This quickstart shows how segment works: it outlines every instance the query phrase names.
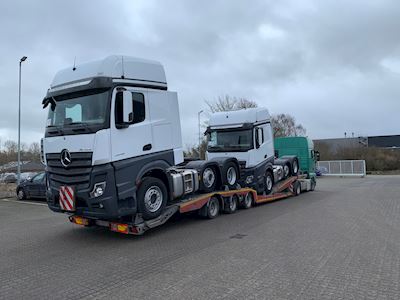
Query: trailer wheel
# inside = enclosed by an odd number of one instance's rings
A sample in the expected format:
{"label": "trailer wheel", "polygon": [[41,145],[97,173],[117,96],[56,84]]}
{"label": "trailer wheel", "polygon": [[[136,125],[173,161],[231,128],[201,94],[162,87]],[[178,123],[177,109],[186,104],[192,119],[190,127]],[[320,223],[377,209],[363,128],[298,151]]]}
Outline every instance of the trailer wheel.
{"label": "trailer wheel", "polygon": [[218,198],[213,196],[208,201],[200,210],[199,213],[202,217],[210,219],[212,219],[218,216],[220,210],[220,206]]}
{"label": "trailer wheel", "polygon": [[251,208],[251,207],[253,204],[254,199],[253,194],[252,192],[248,192],[244,197],[244,198],[241,205],[242,208],[247,209]]}
{"label": "trailer wheel", "polygon": [[147,177],[143,179],[142,183],[139,188],[137,195],[138,206],[139,210],[142,214],[144,220],[152,219],[158,217],[164,209],[167,203],[167,190],[164,183],[160,179],[153,177]]}
{"label": "trailer wheel", "polygon": [[270,194],[272,191],[274,183],[273,175],[272,175],[271,171],[268,170],[266,173],[265,178],[265,190],[266,194]]}
{"label": "trailer wheel", "polygon": [[224,208],[224,212],[230,214],[235,213],[238,207],[238,200],[239,200],[237,195],[235,194],[230,197],[228,197],[225,199]]}
{"label": "trailer wheel", "polygon": [[202,190],[205,192],[211,192],[215,190],[217,182],[217,177],[215,169],[211,167],[208,167],[204,169],[201,175],[202,186]]}
{"label": "trailer wheel", "polygon": [[229,188],[236,188],[236,184],[239,176],[238,175],[238,170],[236,164],[233,162],[229,162],[226,166],[225,180]]}
{"label": "trailer wheel", "polygon": [[301,194],[301,184],[297,181],[295,181],[293,185],[293,187],[294,195],[297,196]]}

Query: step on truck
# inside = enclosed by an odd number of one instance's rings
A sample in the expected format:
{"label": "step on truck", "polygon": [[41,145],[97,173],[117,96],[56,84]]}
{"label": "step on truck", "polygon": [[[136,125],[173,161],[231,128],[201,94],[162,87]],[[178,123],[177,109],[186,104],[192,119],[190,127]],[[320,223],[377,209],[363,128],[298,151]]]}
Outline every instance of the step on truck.
{"label": "step on truck", "polygon": [[206,133],[208,141],[206,160],[184,161],[177,93],[169,91],[163,66],[158,62],[124,56],[109,56],[104,59],[60,70],[55,76],[42,103],[48,111],[45,133],[42,143],[42,158],[46,166],[46,194],[48,206],[52,211],[68,214],[71,222],[87,226],[95,225],[107,227],[111,230],[124,233],[141,234],[148,229],[161,225],[177,212],[183,213],[197,210],[203,217],[214,218],[221,211],[232,213],[239,207],[247,208],[254,204],[284,198],[301,192],[301,182],[308,179],[299,174],[299,162],[297,156],[287,156],[283,161],[290,167],[287,173],[282,165],[275,165],[273,138],[268,110],[264,108],[257,108],[240,111],[216,113],[211,116]]}

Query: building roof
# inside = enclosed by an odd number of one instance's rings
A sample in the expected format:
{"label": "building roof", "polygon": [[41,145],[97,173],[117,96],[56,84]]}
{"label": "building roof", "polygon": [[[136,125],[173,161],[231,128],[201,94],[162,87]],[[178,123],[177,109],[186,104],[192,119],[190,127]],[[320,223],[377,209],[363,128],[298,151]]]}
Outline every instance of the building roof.
{"label": "building roof", "polygon": [[400,148],[400,135],[389,135],[385,136],[376,136],[368,137],[368,146],[370,147],[391,148]]}

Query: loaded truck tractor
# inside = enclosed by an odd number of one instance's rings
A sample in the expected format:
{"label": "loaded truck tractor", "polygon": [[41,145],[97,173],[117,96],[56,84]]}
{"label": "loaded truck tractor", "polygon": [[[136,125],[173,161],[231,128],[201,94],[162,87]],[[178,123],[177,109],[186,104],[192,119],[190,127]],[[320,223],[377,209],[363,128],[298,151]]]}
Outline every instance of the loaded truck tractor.
{"label": "loaded truck tractor", "polygon": [[286,197],[293,194],[293,186],[297,187],[302,178],[298,177],[299,167],[298,158],[294,155],[281,158],[290,168],[290,173],[285,176],[283,166],[275,164],[273,138],[268,110],[261,108],[219,113],[212,115],[206,132],[208,143],[206,160],[184,161],[181,134],[181,126],[177,93],[169,91],[163,66],[158,62],[125,56],[114,56],[64,69],[56,74],[42,103],[44,108],[48,108],[45,136],[42,140],[42,158],[46,166],[46,195],[49,208],[54,212],[67,213],[71,221],[78,224],[107,226],[112,230],[127,233],[141,234],[146,229],[162,224],[174,213],[195,210],[208,217],[214,217],[219,211],[232,212],[239,206],[249,207],[258,201]]}

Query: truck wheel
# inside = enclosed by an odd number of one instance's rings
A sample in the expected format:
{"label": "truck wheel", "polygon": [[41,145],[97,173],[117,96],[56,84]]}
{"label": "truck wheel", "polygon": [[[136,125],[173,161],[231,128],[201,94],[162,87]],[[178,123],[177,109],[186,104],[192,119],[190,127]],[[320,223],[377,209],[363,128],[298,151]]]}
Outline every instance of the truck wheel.
{"label": "truck wheel", "polygon": [[238,205],[238,196],[236,195],[232,195],[231,197],[227,197],[225,200],[224,211],[225,213],[232,214],[232,213],[236,212]]}
{"label": "truck wheel", "polygon": [[297,196],[301,194],[301,184],[297,181],[295,181],[293,185],[293,191],[295,196]]}
{"label": "truck wheel", "polygon": [[219,199],[213,196],[208,201],[200,210],[199,213],[202,217],[210,219],[212,219],[218,216],[220,209]]}
{"label": "truck wheel", "polygon": [[314,191],[316,186],[316,182],[314,178],[310,180],[312,181],[311,182],[310,191]]}
{"label": "truck wheel", "polygon": [[232,189],[232,188],[236,188],[236,184],[239,176],[238,177],[238,172],[236,164],[232,162],[229,162],[226,167],[225,179],[228,186]]}
{"label": "truck wheel", "polygon": [[201,175],[202,181],[202,190],[205,192],[211,192],[215,190],[217,182],[217,178],[215,169],[211,167],[208,167],[204,169]]}
{"label": "truck wheel", "polygon": [[249,209],[253,204],[254,199],[253,194],[252,192],[248,192],[244,197],[243,201],[241,205],[241,207],[245,209]]}
{"label": "truck wheel", "polygon": [[144,220],[152,219],[158,217],[164,209],[167,203],[167,190],[164,183],[160,179],[152,177],[145,177],[143,181],[139,188],[137,196],[139,210],[142,214]]}
{"label": "truck wheel", "polygon": [[273,175],[272,175],[271,171],[267,171],[265,177],[265,190],[266,194],[270,194],[272,191],[274,183]]}
{"label": "truck wheel", "polygon": [[292,176],[293,176],[297,175],[299,171],[299,167],[298,160],[296,159],[294,159],[292,165]]}
{"label": "truck wheel", "polygon": [[283,168],[283,178],[285,179],[289,177],[290,173],[290,166],[289,164],[285,164]]}

